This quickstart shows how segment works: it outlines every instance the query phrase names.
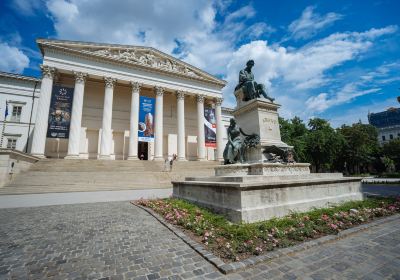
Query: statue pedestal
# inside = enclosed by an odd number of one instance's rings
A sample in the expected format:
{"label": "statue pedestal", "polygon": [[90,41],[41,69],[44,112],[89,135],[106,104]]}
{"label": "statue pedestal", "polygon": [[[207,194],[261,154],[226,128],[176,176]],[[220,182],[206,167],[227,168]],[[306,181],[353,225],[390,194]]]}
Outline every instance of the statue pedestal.
{"label": "statue pedestal", "polygon": [[[215,167],[215,176],[209,177],[189,177],[182,181],[173,181],[173,197],[184,199],[213,210],[224,215],[233,222],[256,222],[284,216],[294,211],[308,211],[316,207],[326,207],[332,204],[355,200],[361,200],[363,196],[361,190],[361,178],[346,178],[340,173],[310,173],[309,163],[280,163],[275,154],[275,150],[279,151],[280,157],[287,148],[293,148],[281,141],[278,113],[279,105],[262,98],[243,101],[243,91],[240,89],[234,92],[237,100],[237,106],[233,113],[238,127],[247,135],[257,134],[260,138],[260,142],[255,148],[249,148],[250,144],[245,144],[245,163],[239,163]],[[249,136],[246,141],[251,141]],[[238,133],[237,128],[234,134]]]}
{"label": "statue pedestal", "polygon": [[246,162],[264,162],[266,159],[263,153],[264,148],[268,146],[276,146],[280,148],[291,148],[286,143],[282,142],[280,132],[278,114],[279,104],[273,103],[263,98],[259,98],[248,101],[242,101],[243,93],[241,89],[240,89],[235,92],[237,100],[237,106],[233,113],[238,126],[247,134],[258,134],[260,137],[260,145],[255,148],[248,149],[245,154]]}

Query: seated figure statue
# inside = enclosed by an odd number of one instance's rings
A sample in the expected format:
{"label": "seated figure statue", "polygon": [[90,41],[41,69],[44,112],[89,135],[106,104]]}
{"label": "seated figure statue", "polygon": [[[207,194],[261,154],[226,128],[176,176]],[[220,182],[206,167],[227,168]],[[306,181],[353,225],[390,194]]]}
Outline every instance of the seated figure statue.
{"label": "seated figure statue", "polygon": [[235,87],[235,91],[241,88],[243,90],[244,96],[243,101],[248,101],[256,98],[260,98],[262,96],[266,99],[270,100],[272,103],[274,100],[274,98],[269,97],[263,84],[259,84],[254,80],[254,76],[251,70],[254,65],[254,61],[253,60],[249,60],[246,64],[246,68],[240,71],[239,76],[239,84]]}
{"label": "seated figure statue", "polygon": [[224,160],[224,164],[233,164],[238,162],[243,162],[242,153],[242,142],[240,129],[236,123],[235,119],[231,118],[230,121],[230,125],[227,130],[228,141],[224,150],[223,155]]}

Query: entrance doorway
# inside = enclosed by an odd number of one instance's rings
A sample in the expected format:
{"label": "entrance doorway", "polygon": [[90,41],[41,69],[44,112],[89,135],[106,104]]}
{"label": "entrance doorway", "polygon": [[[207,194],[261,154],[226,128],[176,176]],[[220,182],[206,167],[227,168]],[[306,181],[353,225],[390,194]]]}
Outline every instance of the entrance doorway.
{"label": "entrance doorway", "polygon": [[141,158],[142,153],[143,155],[143,160],[148,160],[148,142],[144,142],[140,141],[138,143],[138,156],[140,160]]}

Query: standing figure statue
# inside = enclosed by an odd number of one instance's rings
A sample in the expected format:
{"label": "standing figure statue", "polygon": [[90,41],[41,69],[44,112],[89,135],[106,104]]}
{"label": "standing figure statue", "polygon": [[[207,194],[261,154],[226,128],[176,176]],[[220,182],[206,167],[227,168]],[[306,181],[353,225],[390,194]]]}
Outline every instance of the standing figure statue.
{"label": "standing figure statue", "polygon": [[274,98],[269,97],[266,90],[264,85],[262,84],[258,84],[254,79],[254,75],[251,71],[251,70],[254,65],[254,60],[249,60],[246,64],[246,68],[240,71],[239,74],[239,84],[235,87],[235,91],[241,88],[243,90],[244,96],[243,101],[248,101],[256,98],[260,98],[262,96],[266,99],[270,100],[272,103],[274,100]]}
{"label": "standing figure statue", "polygon": [[230,121],[230,125],[227,130],[228,141],[224,150],[223,155],[224,160],[224,164],[233,164],[237,162],[238,161],[243,162],[242,153],[242,146],[241,133],[239,128],[236,123],[235,119],[231,118]]}

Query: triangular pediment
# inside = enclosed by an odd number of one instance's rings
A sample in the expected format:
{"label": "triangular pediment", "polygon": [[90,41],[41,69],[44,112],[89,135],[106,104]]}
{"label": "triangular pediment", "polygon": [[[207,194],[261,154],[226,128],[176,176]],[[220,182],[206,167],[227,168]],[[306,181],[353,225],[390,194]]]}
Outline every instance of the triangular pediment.
{"label": "triangular pediment", "polygon": [[210,74],[178,59],[153,48],[149,47],[109,44],[102,44],[82,42],[58,40],[52,40],[38,39],[37,42],[42,51],[46,48],[51,48],[69,52],[83,54],[86,56],[129,65],[154,71],[167,73],[212,83],[224,86],[226,82],[217,78]]}

